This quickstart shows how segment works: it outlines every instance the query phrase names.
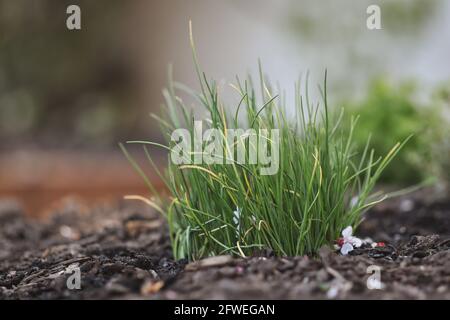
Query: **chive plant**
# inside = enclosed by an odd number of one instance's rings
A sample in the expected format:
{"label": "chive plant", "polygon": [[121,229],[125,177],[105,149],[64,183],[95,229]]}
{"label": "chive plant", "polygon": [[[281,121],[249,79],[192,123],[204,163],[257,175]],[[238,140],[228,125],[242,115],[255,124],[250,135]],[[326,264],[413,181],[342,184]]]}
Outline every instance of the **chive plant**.
{"label": "chive plant", "polygon": [[[193,260],[208,256],[226,254],[245,256],[263,249],[268,249],[281,256],[314,254],[324,245],[331,245],[345,227],[350,226],[357,227],[364,212],[388,196],[378,193],[371,193],[381,173],[406,142],[397,143],[385,157],[376,158],[368,142],[363,150],[354,150],[352,134],[358,117],[351,119],[350,131],[341,129],[342,114],[332,117],[328,105],[326,87],[326,72],[324,84],[320,90],[324,103],[315,105],[309,102],[307,83],[304,91],[296,84],[294,115],[287,116],[287,106],[278,97],[264,77],[260,67],[259,85],[255,87],[251,78],[241,81],[238,77],[234,86],[237,91],[239,102],[234,108],[224,105],[214,81],[209,81],[199,68],[191,35],[191,43],[201,91],[196,92],[172,81],[164,92],[166,104],[164,117],[154,116],[160,123],[168,142],[164,145],[147,141],[133,141],[127,142],[141,144],[152,166],[164,181],[171,197],[160,195],[123,146],[123,151],[138,171],[144,178],[155,197],[144,200],[167,218],[175,259],[186,258]],[[187,107],[178,94],[180,90],[189,93],[206,112],[205,129],[217,129],[223,137],[223,157],[232,160],[227,164],[211,164],[199,163],[176,165],[169,159],[166,174],[159,172],[150,154],[152,148],[157,146],[173,152],[174,143],[170,138],[173,130],[182,127],[195,134],[193,110]],[[276,174],[261,175],[261,164],[238,163],[231,151],[238,143],[246,151],[244,160],[249,160],[249,154],[257,151],[247,135],[230,144],[227,138],[229,129],[254,129],[260,139],[272,139],[259,133],[263,129],[279,131],[279,165]],[[188,157],[194,157],[197,151],[189,152]]]}

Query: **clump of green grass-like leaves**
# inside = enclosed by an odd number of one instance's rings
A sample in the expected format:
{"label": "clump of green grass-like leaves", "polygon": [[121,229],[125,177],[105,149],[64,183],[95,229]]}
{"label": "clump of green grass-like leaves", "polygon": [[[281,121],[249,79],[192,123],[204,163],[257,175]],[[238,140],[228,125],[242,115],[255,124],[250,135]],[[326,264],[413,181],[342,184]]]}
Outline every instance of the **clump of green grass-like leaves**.
{"label": "clump of green grass-like leaves", "polygon": [[[343,229],[350,225],[357,228],[364,211],[388,197],[379,193],[371,194],[379,176],[407,140],[397,144],[383,157],[375,159],[368,142],[363,150],[354,150],[352,135],[358,118],[352,118],[349,132],[341,129],[342,112],[338,117],[331,116],[328,105],[326,87],[326,75],[321,94],[323,98],[322,107],[310,103],[307,92],[307,79],[304,96],[300,84],[296,86],[294,115],[287,117],[287,107],[274,92],[260,70],[259,89],[255,88],[250,77],[244,81],[237,79],[234,87],[238,93],[239,103],[235,108],[225,107],[214,81],[208,81],[206,76],[199,70],[194,47],[193,51],[201,89],[198,93],[171,81],[164,95],[166,100],[165,117],[158,117],[168,141],[167,145],[144,141],[132,141],[128,143],[141,143],[153,167],[163,179],[170,193],[170,197],[158,196],[158,192],[144,176],[155,198],[146,201],[167,218],[175,258],[198,259],[207,256],[223,254],[248,255],[258,249],[271,249],[276,255],[289,256],[316,253],[321,246],[333,243]],[[279,168],[277,174],[260,175],[261,164],[238,163],[234,160],[229,164],[206,164],[176,165],[169,160],[166,174],[161,174],[151,158],[149,147],[161,147],[170,151],[175,143],[169,140],[173,130],[183,127],[194,135],[194,115],[177,94],[179,90],[189,93],[206,112],[206,123],[209,128],[219,129],[224,138],[224,158],[233,158],[235,145],[229,145],[226,138],[229,128],[279,129]],[[240,143],[247,152],[256,152],[255,146],[248,141],[248,136],[244,136],[234,144]],[[131,158],[127,151],[123,150],[141,174],[144,173]]]}

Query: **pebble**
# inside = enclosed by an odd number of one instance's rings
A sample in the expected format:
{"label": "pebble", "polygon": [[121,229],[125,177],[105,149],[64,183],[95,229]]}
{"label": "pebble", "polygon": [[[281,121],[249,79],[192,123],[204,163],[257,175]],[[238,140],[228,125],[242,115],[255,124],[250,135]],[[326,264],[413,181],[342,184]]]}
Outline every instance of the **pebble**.
{"label": "pebble", "polygon": [[64,225],[59,228],[59,231],[61,235],[61,236],[70,240],[79,240],[80,238],[80,232],[66,225]]}
{"label": "pebble", "polygon": [[406,212],[412,211],[414,208],[414,202],[410,199],[405,199],[401,201],[400,206],[399,206],[401,211]]}
{"label": "pebble", "polygon": [[125,227],[128,235],[132,237],[134,237],[139,234],[143,232],[146,232],[158,229],[162,227],[162,220],[133,220],[126,222]]}
{"label": "pebble", "polygon": [[163,288],[164,284],[164,282],[160,280],[158,281],[148,280],[150,281],[146,281],[142,286],[140,291],[142,295],[146,295],[146,296],[154,294],[158,292]]}

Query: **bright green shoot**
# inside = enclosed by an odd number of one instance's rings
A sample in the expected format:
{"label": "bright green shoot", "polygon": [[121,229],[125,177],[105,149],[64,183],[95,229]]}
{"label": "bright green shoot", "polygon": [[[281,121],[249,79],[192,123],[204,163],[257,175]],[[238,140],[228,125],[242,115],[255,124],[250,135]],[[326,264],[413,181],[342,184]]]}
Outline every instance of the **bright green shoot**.
{"label": "bright green shoot", "polygon": [[[350,132],[341,129],[342,112],[338,117],[331,116],[328,105],[326,87],[326,76],[321,92],[323,99],[322,107],[309,103],[307,79],[303,96],[300,85],[296,85],[295,102],[295,112],[287,117],[288,109],[264,78],[260,67],[258,90],[250,77],[246,81],[237,80],[233,87],[237,92],[239,103],[235,106],[226,106],[219,95],[215,81],[207,81],[207,77],[200,71],[193,49],[201,89],[198,93],[172,81],[164,92],[166,105],[164,117],[157,117],[169,142],[166,146],[144,141],[132,141],[128,143],[141,143],[154,169],[158,170],[151,158],[149,148],[160,147],[170,151],[177,144],[171,140],[171,133],[178,128],[185,128],[189,133],[194,134],[194,116],[177,93],[181,90],[191,95],[206,112],[203,123],[204,129],[218,129],[224,139],[224,158],[234,158],[234,152],[229,152],[239,144],[245,149],[245,161],[256,149],[247,136],[230,145],[226,138],[230,129],[279,129],[279,165],[276,174],[260,175],[261,164],[239,163],[233,160],[228,164],[211,163],[175,164],[169,159],[167,171],[164,175],[157,171],[163,179],[170,193],[170,197],[160,195],[144,176],[156,199],[146,201],[167,218],[175,258],[198,259],[207,256],[226,254],[246,256],[259,250],[268,249],[281,256],[290,256],[316,253],[323,245],[331,245],[345,227],[350,226],[357,227],[364,212],[388,196],[379,193],[371,194],[381,173],[406,142],[397,143],[385,157],[375,159],[368,142],[363,150],[353,150],[352,133],[357,122],[356,118],[352,120]],[[122,149],[142,175],[142,173],[123,146]],[[194,158],[196,150],[187,155]]]}

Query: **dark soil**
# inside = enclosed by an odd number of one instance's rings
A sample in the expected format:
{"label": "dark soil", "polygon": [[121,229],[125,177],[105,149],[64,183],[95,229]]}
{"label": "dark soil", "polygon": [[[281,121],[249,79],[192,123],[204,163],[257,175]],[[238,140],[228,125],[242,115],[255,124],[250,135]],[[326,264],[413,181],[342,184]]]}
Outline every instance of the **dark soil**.
{"label": "dark soil", "polygon": [[[18,207],[9,203],[0,203],[0,299],[104,299],[118,298],[173,299],[301,299],[353,298],[360,299],[450,299],[450,203],[448,199],[426,203],[421,197],[412,196],[387,202],[370,211],[358,230],[358,236],[386,242],[386,247],[356,249],[345,257],[324,247],[317,258],[306,257],[276,258],[269,255],[243,259],[226,256],[210,258],[188,264],[184,261],[175,262],[172,257],[166,224],[147,207],[129,203],[121,203],[112,207],[98,207],[85,214],[75,202],[57,211],[47,221],[36,221],[26,218]],[[382,290],[367,289],[367,267],[372,265],[381,267]],[[68,289],[66,283],[75,267],[81,270],[81,290]]]}

